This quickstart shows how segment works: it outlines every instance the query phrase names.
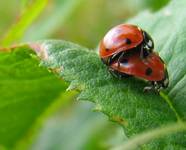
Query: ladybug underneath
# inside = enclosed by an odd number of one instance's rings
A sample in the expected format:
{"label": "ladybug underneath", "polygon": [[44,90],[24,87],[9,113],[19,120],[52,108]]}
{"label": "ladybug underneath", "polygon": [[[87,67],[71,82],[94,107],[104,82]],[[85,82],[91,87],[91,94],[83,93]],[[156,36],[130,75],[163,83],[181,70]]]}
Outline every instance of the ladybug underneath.
{"label": "ladybug underneath", "polygon": [[144,31],[138,27],[133,25],[125,24],[121,24],[111,29],[105,36],[101,42],[99,48],[99,54],[103,63],[109,67],[109,71],[115,76],[120,78],[133,76],[141,79],[149,81],[151,85],[144,88],[144,91],[154,90],[158,92],[162,89],[168,87],[169,82],[167,70],[165,65],[163,61],[157,53],[153,52],[154,44],[152,38]]}
{"label": "ladybug underneath", "polygon": [[139,55],[141,55],[139,53],[135,53],[129,54],[124,57],[122,57],[118,66],[118,61],[116,60],[111,64],[109,70],[113,75],[118,77],[120,78],[124,77],[128,77],[133,76],[141,79],[148,80],[151,84],[151,85],[144,88],[144,91],[154,90],[158,92],[162,89],[165,88],[167,88],[168,84],[169,83],[167,70],[161,58],[156,53],[152,52],[146,59],[141,59]]}
{"label": "ladybug underneath", "polygon": [[148,33],[144,31],[140,28],[134,25],[126,24],[122,24],[113,28],[107,33],[103,39],[100,44],[99,50],[99,54],[103,62],[108,65],[111,64],[113,59],[119,54],[120,54],[120,57],[117,59],[120,60],[122,56],[123,56],[129,51],[134,49],[134,48],[139,50],[141,59],[142,58],[144,58],[149,55],[148,54],[152,52],[154,48],[154,44],[152,39]]}

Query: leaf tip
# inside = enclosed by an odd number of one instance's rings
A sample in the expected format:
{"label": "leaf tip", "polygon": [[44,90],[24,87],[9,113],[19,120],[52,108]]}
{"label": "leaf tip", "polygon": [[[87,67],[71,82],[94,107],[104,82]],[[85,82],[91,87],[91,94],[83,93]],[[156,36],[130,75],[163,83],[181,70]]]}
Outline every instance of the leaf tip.
{"label": "leaf tip", "polygon": [[97,112],[101,112],[102,110],[102,106],[99,104],[97,104],[93,109],[93,111]]}
{"label": "leaf tip", "polygon": [[49,57],[47,52],[47,48],[45,44],[37,43],[30,43],[29,45],[31,49],[33,49],[40,58],[44,60],[48,59],[48,57]]}

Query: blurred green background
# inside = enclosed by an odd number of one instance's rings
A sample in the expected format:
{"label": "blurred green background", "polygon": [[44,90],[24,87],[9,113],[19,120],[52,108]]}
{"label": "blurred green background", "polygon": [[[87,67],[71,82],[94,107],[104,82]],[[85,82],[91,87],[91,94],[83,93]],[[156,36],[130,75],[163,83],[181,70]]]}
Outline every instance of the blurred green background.
{"label": "blurred green background", "polygon": [[[65,39],[93,49],[96,48],[100,40],[110,28],[118,24],[125,22],[132,17],[137,15],[142,11],[156,11],[168,3],[168,0],[49,0],[44,8],[37,18],[35,19],[28,25],[19,38],[12,39],[11,44],[28,41],[32,41],[44,39]],[[39,128],[36,133],[37,133],[29,143],[29,149],[34,150],[96,150],[103,150],[120,143],[126,138],[123,133],[122,128],[114,123],[108,121],[107,117],[103,114],[92,111],[93,104],[86,102],[80,102],[75,100],[75,96],[71,96],[71,94],[66,94],[63,105],[56,108],[58,108]],[[23,15],[35,2],[34,0],[5,0],[7,1],[0,0],[0,29],[1,41],[5,37],[11,28],[17,24],[21,19]],[[32,14],[32,11],[28,12]]]}

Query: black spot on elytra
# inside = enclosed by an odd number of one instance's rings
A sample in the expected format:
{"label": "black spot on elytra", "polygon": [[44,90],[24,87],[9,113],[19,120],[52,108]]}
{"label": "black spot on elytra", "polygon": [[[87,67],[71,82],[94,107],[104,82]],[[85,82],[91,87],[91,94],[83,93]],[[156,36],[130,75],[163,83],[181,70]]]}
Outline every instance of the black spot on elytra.
{"label": "black spot on elytra", "polygon": [[153,71],[152,70],[151,68],[147,68],[145,72],[146,75],[149,76],[151,75]]}
{"label": "black spot on elytra", "polygon": [[129,45],[130,43],[131,45],[131,40],[128,38],[126,38],[125,37],[124,42]]}
{"label": "black spot on elytra", "polygon": [[106,52],[107,51],[111,50],[109,48],[105,48]]}

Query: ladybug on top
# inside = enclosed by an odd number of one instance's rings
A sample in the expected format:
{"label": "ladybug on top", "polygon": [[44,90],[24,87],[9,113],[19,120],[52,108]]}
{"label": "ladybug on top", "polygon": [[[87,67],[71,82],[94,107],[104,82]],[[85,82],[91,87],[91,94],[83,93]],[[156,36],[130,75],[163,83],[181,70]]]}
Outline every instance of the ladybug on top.
{"label": "ladybug on top", "polygon": [[121,77],[126,77],[133,76],[149,81],[152,85],[144,88],[145,91],[154,89],[154,90],[159,92],[162,89],[167,87],[169,82],[167,70],[163,61],[157,53],[153,52],[154,44],[152,39],[149,34],[140,28],[134,25],[128,24],[121,24],[111,29],[105,36],[101,42],[99,48],[99,54],[103,63],[109,66],[109,70],[114,76]]}

